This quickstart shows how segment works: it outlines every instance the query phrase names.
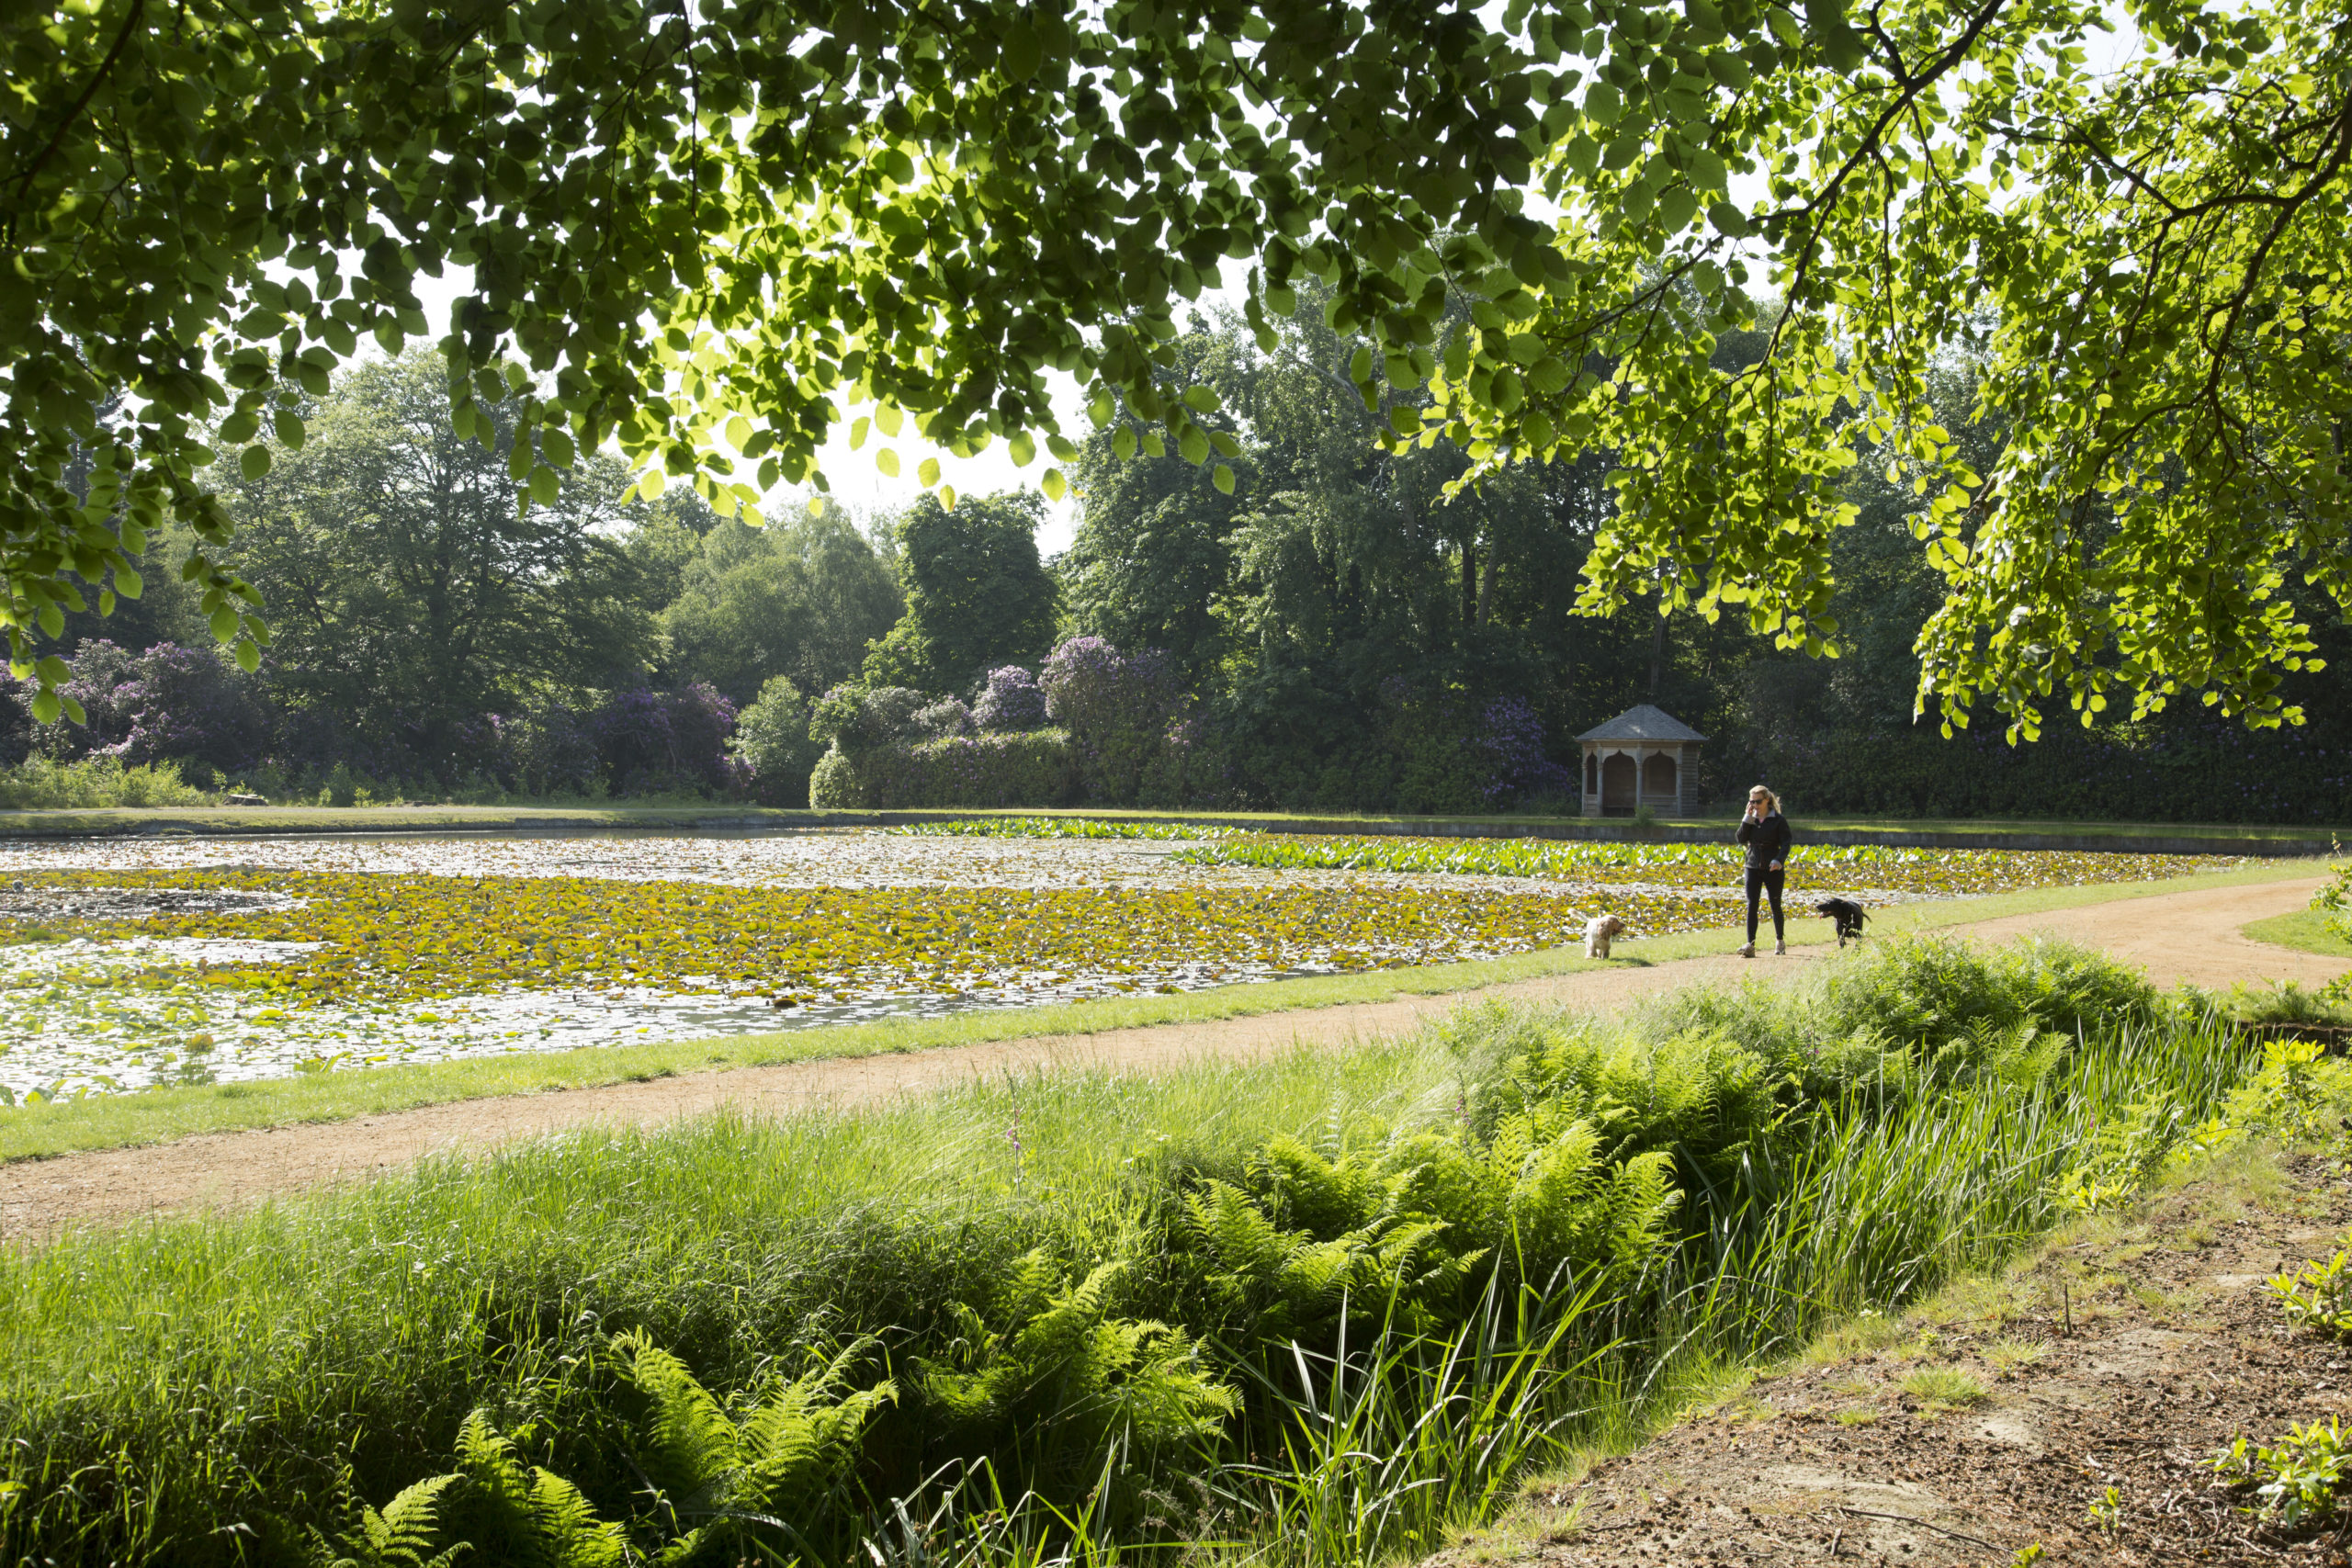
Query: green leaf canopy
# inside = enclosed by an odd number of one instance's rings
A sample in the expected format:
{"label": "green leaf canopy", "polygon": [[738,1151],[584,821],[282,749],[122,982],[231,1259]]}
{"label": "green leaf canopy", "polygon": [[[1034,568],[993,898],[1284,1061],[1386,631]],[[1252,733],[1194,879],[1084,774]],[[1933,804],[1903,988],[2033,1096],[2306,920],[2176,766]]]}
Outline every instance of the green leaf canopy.
{"label": "green leaf canopy", "polygon": [[[1854,461],[1892,462],[1935,494],[1932,547],[1951,595],[1925,635],[1927,678],[1959,721],[1980,694],[2024,720],[2052,693],[2092,711],[2117,687],[2144,705],[2190,688],[2274,722],[2276,671],[2305,651],[2294,581],[2352,604],[2342,503],[2345,162],[2352,141],[2352,42],[2338,11],[2296,3],[2220,11],[2160,0],[2120,8],[2149,48],[2110,72],[2100,7],[2043,0],[1891,0],[1849,18],[1834,4],[1513,0],[1498,17],[1430,0],[1377,6],[1117,0],[1108,6],[560,0],[449,5],[102,0],[0,20],[0,604],[18,664],[175,513],[198,541],[184,570],[231,638],[258,638],[257,596],[219,561],[232,524],[198,482],[213,438],[243,443],[358,351],[429,334],[413,279],[471,266],[444,345],[459,434],[479,400],[518,393],[524,422],[695,487],[722,511],[775,483],[806,481],[838,405],[873,400],[956,454],[1053,423],[1044,371],[1058,367],[1192,450],[1196,407],[1164,373],[1177,304],[1245,267],[1253,326],[1309,276],[1329,282],[1331,324],[1385,350],[1357,378],[1433,383],[1435,422],[1394,442],[1451,436],[1487,467],[1598,444],[1627,455],[1620,515],[1589,572],[1590,608],[1653,590],[1830,652],[1828,534],[1847,517],[1837,480]],[[1982,402],[2010,432],[1994,472],[1968,472],[1925,410],[1928,368],[1961,351],[1982,358]],[[1754,320],[1753,294],[1781,299],[1770,355],[1737,373],[1710,364],[1713,337]],[[1441,367],[1437,324],[1467,299],[1480,331]]]}

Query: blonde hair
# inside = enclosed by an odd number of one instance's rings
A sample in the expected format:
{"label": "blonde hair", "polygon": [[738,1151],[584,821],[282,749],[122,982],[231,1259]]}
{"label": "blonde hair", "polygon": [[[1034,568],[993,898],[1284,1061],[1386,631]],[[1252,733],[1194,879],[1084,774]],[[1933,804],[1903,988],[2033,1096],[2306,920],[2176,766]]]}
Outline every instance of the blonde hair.
{"label": "blonde hair", "polygon": [[1752,799],[1758,793],[1765,796],[1769,811],[1776,813],[1781,810],[1781,802],[1776,794],[1767,786],[1760,784],[1752,787],[1748,796]]}

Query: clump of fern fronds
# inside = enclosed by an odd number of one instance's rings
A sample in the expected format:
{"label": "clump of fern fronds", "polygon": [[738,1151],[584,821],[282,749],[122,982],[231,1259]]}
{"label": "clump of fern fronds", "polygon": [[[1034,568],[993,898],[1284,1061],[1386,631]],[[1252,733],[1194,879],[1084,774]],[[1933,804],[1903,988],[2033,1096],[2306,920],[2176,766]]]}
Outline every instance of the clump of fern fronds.
{"label": "clump of fern fronds", "polygon": [[710,1393],[680,1359],[639,1335],[623,1335],[612,1344],[631,1381],[652,1406],[638,1463],[657,1491],[656,1506],[682,1533],[663,1551],[662,1562],[736,1561],[747,1536],[784,1535],[804,1557],[809,1549],[798,1537],[808,1521],[836,1517],[842,1511],[842,1489],[859,1453],[859,1440],[878,1409],[897,1398],[896,1384],[888,1380],[853,1391],[849,1375],[876,1347],[872,1337],[859,1339],[824,1364],[794,1380],[773,1373],[723,1402]]}

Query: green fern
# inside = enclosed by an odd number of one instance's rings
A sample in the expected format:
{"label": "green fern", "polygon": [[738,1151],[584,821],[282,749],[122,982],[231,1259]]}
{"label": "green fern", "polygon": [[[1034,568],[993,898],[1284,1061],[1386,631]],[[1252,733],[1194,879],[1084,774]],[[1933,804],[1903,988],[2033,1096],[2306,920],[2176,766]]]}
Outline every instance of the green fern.
{"label": "green fern", "polygon": [[450,1473],[422,1480],[399,1493],[379,1514],[356,1495],[347,1466],[338,1475],[336,1484],[336,1532],[332,1538],[313,1529],[309,1531],[311,1568],[449,1568],[470,1545],[460,1540],[441,1548],[438,1513],[441,1495],[460,1479]]}
{"label": "green fern", "polygon": [[1728,1160],[1772,1118],[1768,1062],[1718,1029],[1686,1030],[1658,1042],[1633,1036],[1605,1037],[1589,1032],[1563,1034],[1510,1065],[1511,1100],[1505,1112],[1527,1118],[1532,1137],[1540,1142],[1577,1122],[1587,1122],[1629,1151],[1680,1148],[1710,1164]]}
{"label": "green fern", "polygon": [[1546,1138],[1534,1135],[1532,1127],[1506,1122],[1488,1153],[1498,1179],[1508,1178],[1507,1213],[1512,1242],[1529,1276],[1540,1279],[1565,1265],[1589,1281],[1596,1269],[1605,1294],[1613,1294],[1651,1262],[1669,1239],[1668,1223],[1681,1202],[1669,1154],[1651,1150],[1617,1162],[1602,1158],[1603,1134],[1589,1122],[1578,1122]]}
{"label": "green fern", "polygon": [[1051,1271],[1042,1253],[1032,1253],[1016,1270],[1008,1297],[1018,1320],[995,1329],[967,1307],[959,1314],[967,1325],[953,1361],[920,1361],[926,1404],[950,1443],[970,1451],[985,1450],[1012,1432],[1026,1434],[1049,1447],[1037,1456],[1043,1468],[1063,1478],[1099,1472],[1101,1459],[1114,1444],[1144,1450],[1208,1440],[1239,1404],[1234,1393],[1203,1371],[1193,1339],[1160,1322],[1116,1319],[1106,1309],[1106,1292],[1125,1266],[1110,1262],[1037,1301],[1037,1286]]}
{"label": "green fern", "polygon": [[[1329,1159],[1291,1141],[1273,1145],[1250,1168],[1257,1192],[1212,1179],[1186,1197],[1185,1238],[1210,1259],[1207,1282],[1226,1314],[1250,1337],[1293,1337],[1334,1315],[1343,1293],[1368,1312],[1396,1313],[1408,1327],[1447,1314],[1479,1263],[1504,1247],[1526,1278],[1544,1281],[1562,1269],[1606,1297],[1625,1290],[1668,1245],[1680,1198],[1670,1156],[1660,1149],[1611,1158],[1611,1137],[1590,1118],[1561,1122],[1562,1102],[1534,1100],[1496,1121],[1485,1140],[1422,1133],[1400,1138],[1377,1160]],[[1334,1235],[1285,1228],[1280,1221],[1305,1212],[1353,1226]],[[1708,1097],[1702,1089],[1676,1091],[1683,1112],[1693,1115]],[[1566,1103],[1611,1106],[1611,1097],[1570,1095]],[[1697,1054],[1713,1058],[1713,1044],[1700,1042]]]}
{"label": "green fern", "polygon": [[1380,1261],[1376,1248],[1382,1227],[1378,1223],[1325,1240],[1280,1227],[1250,1194],[1228,1183],[1213,1179],[1184,1198],[1188,1235],[1213,1263],[1206,1280],[1226,1321],[1240,1327],[1244,1339],[1285,1339],[1333,1315],[1348,1293],[1365,1294],[1373,1289]]}
{"label": "green fern", "polygon": [[1205,1281],[1227,1324],[1245,1338],[1285,1339],[1306,1334],[1334,1318],[1343,1299],[1368,1314],[1398,1311],[1408,1325],[1420,1325],[1434,1304],[1447,1301],[1487,1248],[1481,1241],[1498,1204],[1487,1172],[1448,1140],[1426,1134],[1407,1139],[1376,1158],[1350,1153],[1329,1158],[1291,1138],[1275,1139],[1246,1164],[1249,1190],[1212,1179],[1186,1197],[1185,1238],[1211,1260]]}
{"label": "green fern", "polygon": [[1377,1223],[1388,1207],[1389,1190],[1374,1170],[1351,1157],[1326,1158],[1295,1139],[1277,1136],[1250,1161],[1250,1175],[1273,1216],[1313,1235],[1331,1238]]}
{"label": "green fern", "polygon": [[825,1366],[794,1381],[774,1376],[724,1405],[699,1382],[682,1360],[637,1335],[624,1335],[614,1342],[630,1380],[651,1401],[650,1440],[641,1462],[677,1517],[702,1521],[662,1553],[663,1562],[685,1562],[757,1526],[789,1530],[788,1519],[815,1517],[858,1458],[860,1439],[877,1411],[898,1396],[891,1381],[849,1393],[849,1372],[877,1343],[869,1337],[856,1341]]}
{"label": "green fern", "polygon": [[485,1411],[477,1410],[468,1417],[458,1432],[457,1475],[466,1483],[456,1499],[476,1549],[489,1561],[510,1568],[621,1568],[628,1560],[628,1545],[620,1525],[598,1519],[592,1506],[571,1482],[522,1461],[512,1439],[494,1430]]}

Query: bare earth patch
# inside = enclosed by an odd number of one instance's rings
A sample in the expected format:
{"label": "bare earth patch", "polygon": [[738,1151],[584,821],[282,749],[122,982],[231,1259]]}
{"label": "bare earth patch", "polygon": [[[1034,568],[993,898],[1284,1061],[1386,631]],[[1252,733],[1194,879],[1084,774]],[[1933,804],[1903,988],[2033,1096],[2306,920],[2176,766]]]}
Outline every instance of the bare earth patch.
{"label": "bare earth patch", "polygon": [[2352,1350],[2333,1340],[2289,1333],[2263,1280],[2334,1249],[2352,1218],[2352,1186],[2321,1159],[2278,1161],[2259,1153],[2233,1156],[2212,1176],[2168,1193],[2129,1220],[2086,1220],[2006,1278],[1965,1283],[1902,1320],[1849,1328],[1793,1370],[1757,1382],[1633,1454],[1537,1490],[1491,1540],[1467,1541],[1423,1568],[1508,1562],[1529,1568],[1598,1568],[1601,1564],[2007,1563],[2038,1544],[2049,1562],[2157,1563],[2346,1562],[2334,1526],[2283,1531],[2245,1512],[2246,1491],[2222,1483],[2206,1461],[2240,1434],[2267,1444],[2295,1424],[2345,1412]]}
{"label": "bare earth patch", "polygon": [[[646,1124],[735,1103],[763,1111],[872,1103],[1014,1073],[1074,1068],[1149,1073],[1204,1058],[1247,1060],[1295,1047],[1335,1048],[1368,1037],[1407,1032],[1474,998],[1496,998],[1601,1010],[1671,987],[1711,980],[1787,977],[1836,956],[1836,948],[1818,944],[1747,962],[1729,955],[1553,976],[1466,994],[1459,993],[1072,1036],[1047,1037],[880,1056],[829,1059],[541,1095],[478,1100],[352,1121],[196,1137],[164,1145],[0,1165],[0,1237],[47,1234],[64,1224],[115,1220],[171,1208],[246,1202],[381,1172],[439,1148],[472,1146],[589,1123]],[[2343,961],[2247,941],[2235,933],[2246,922],[2306,906],[2318,878],[2158,895],[1954,928],[1981,941],[2002,942],[2045,931],[2143,964],[2159,986],[2185,979],[2213,987],[2267,978],[2324,981],[2346,968]]]}

